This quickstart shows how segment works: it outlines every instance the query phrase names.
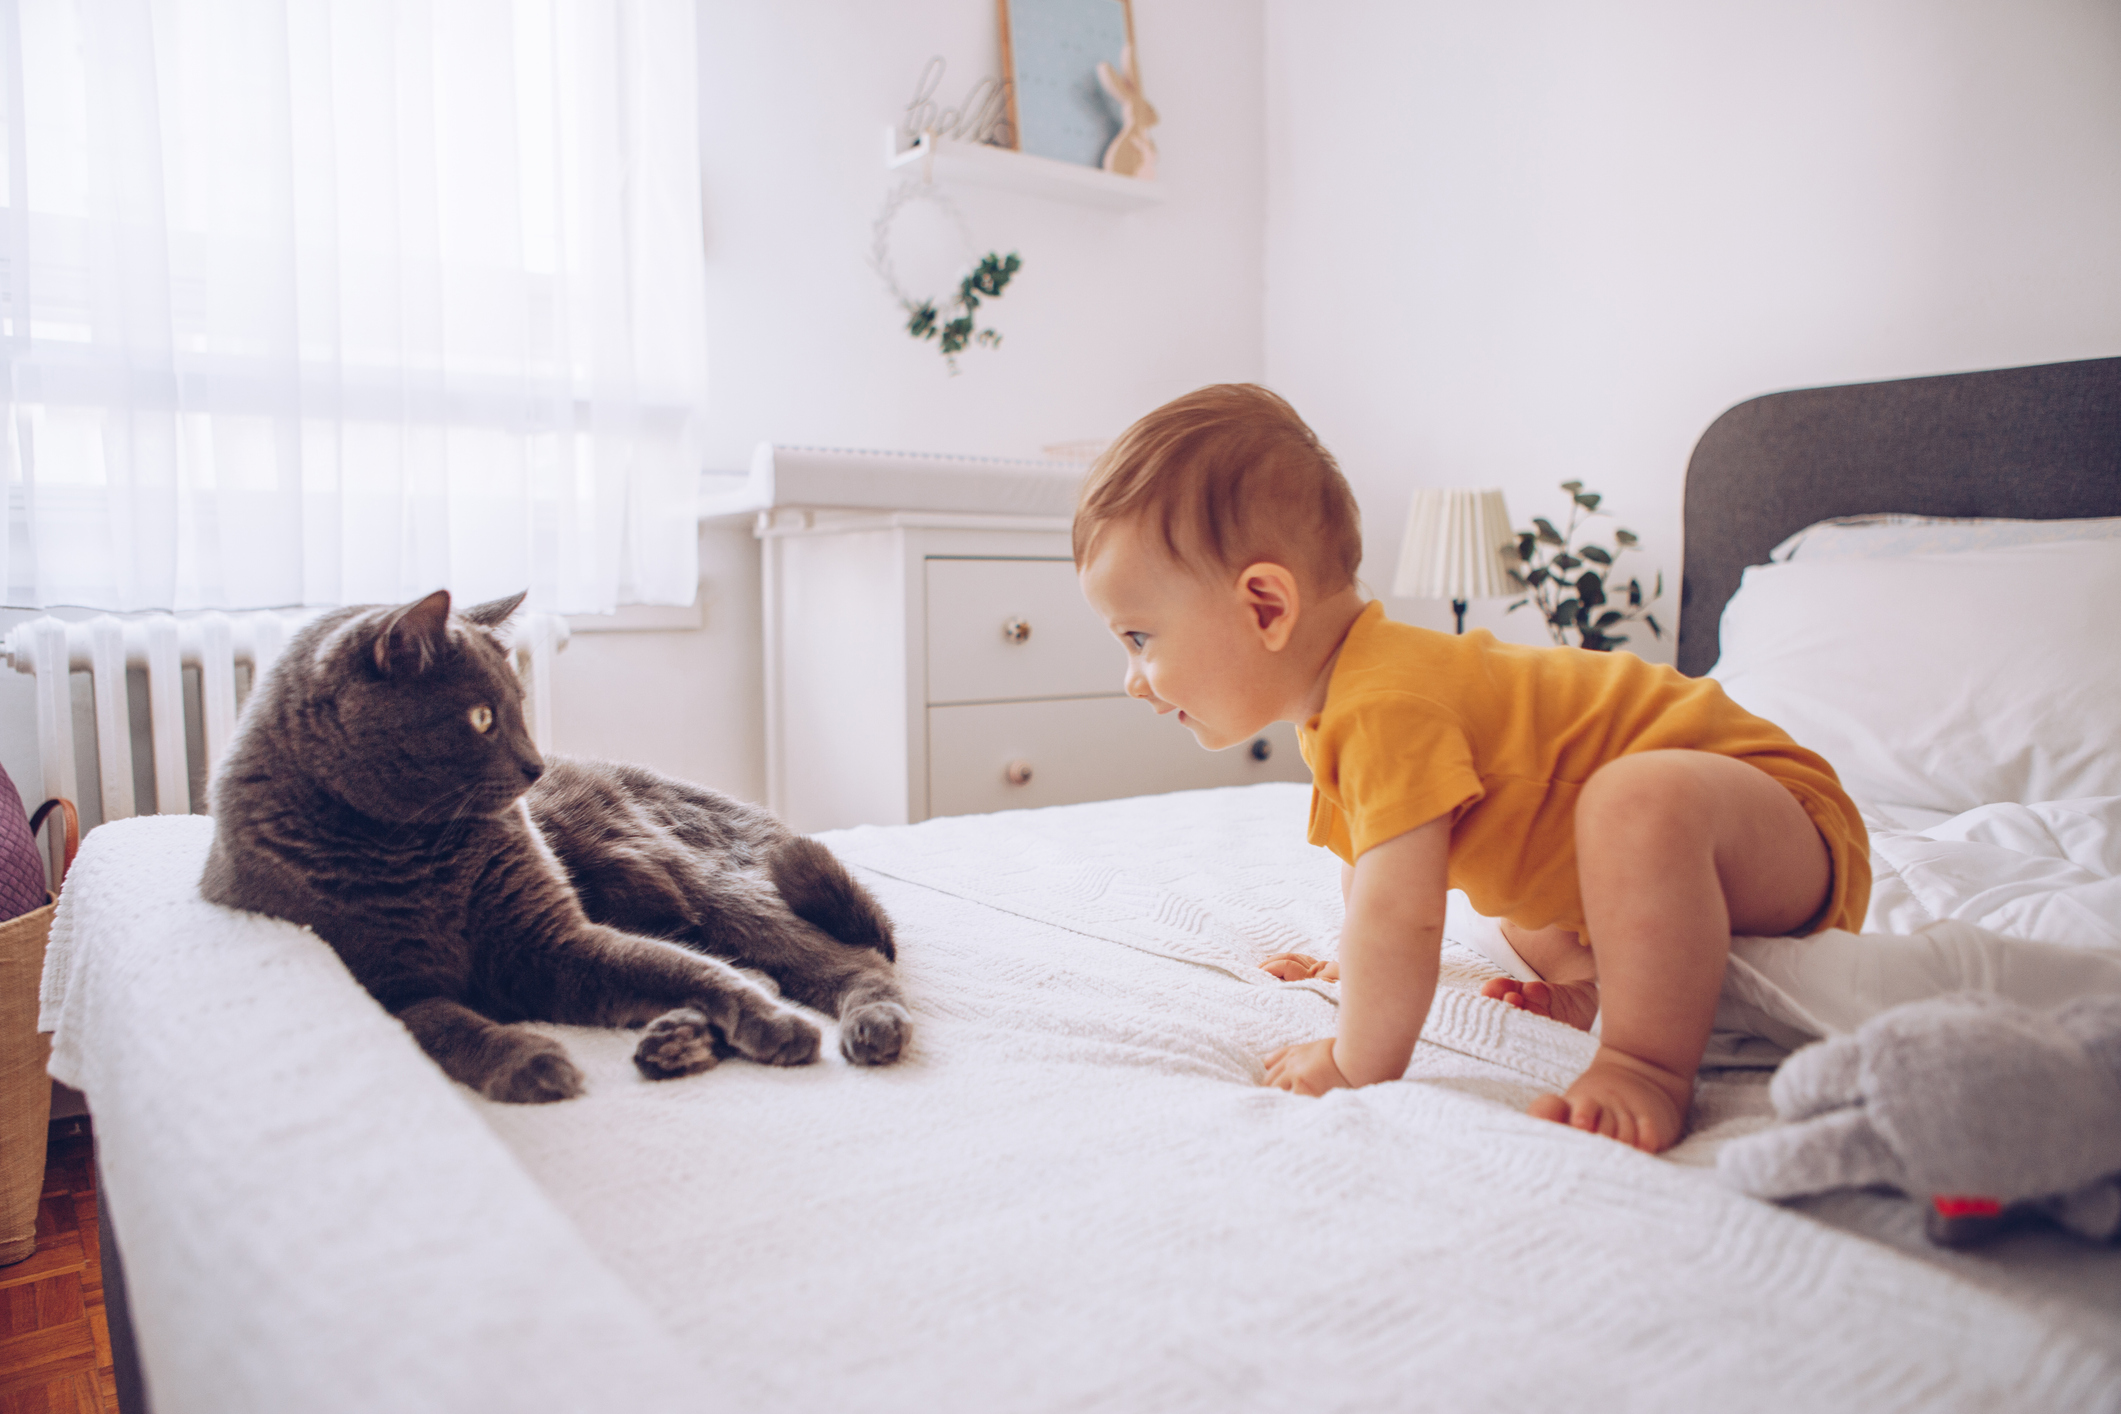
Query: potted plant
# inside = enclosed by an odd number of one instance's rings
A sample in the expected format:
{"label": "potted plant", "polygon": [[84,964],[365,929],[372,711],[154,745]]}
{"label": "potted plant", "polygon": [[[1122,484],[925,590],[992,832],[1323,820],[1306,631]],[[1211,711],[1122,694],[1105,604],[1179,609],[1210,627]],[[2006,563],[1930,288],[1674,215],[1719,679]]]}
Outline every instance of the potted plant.
{"label": "potted plant", "polygon": [[1602,496],[1585,490],[1581,481],[1567,481],[1560,486],[1571,497],[1568,524],[1561,530],[1545,517],[1534,517],[1532,529],[1518,531],[1517,550],[1520,566],[1509,571],[1512,581],[1527,592],[1508,611],[1536,604],[1557,646],[1577,646],[1594,651],[1610,651],[1628,641],[1628,634],[1615,631],[1639,619],[1660,639],[1663,630],[1648,606],[1662,596],[1661,570],[1647,596],[1637,577],[1618,584],[1614,568],[1620,557],[1639,546],[1637,535],[1616,526],[1611,550],[1591,539],[1589,520],[1597,513]]}

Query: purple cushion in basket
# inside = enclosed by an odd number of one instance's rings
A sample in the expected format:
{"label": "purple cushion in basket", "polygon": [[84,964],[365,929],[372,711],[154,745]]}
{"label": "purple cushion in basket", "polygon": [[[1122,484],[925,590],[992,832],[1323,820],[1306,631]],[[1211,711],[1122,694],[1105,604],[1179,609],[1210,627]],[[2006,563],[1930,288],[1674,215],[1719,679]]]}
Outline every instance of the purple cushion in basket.
{"label": "purple cushion in basket", "polygon": [[46,896],[45,868],[29,827],[28,818],[17,789],[4,770],[0,767],[0,922],[14,918],[43,906]]}

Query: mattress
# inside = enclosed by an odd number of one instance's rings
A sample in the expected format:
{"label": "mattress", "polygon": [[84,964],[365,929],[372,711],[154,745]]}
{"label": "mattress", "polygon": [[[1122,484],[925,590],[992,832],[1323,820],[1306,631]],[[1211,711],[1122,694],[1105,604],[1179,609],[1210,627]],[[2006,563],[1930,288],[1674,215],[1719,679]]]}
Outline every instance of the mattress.
{"label": "mattress", "polygon": [[[1454,942],[1434,1010],[1406,1080],[1310,1100],[1260,1088],[1260,1054],[1334,1029],[1334,987],[1272,981],[1255,964],[1277,950],[1330,953],[1341,915],[1334,861],[1303,843],[1304,788],[1256,786],[824,835],[895,917],[917,1042],[897,1067],[774,1070],[735,1062],[675,1083],[640,1079],[626,1034],[557,1027],[589,1079],[583,1099],[545,1107],[493,1106],[448,1083],[301,929],[212,909],[193,888],[211,827],[186,818],[120,822],[91,836],[56,927],[46,1022],[58,1024],[54,1072],[90,1091],[157,1410],[636,1407],[921,1410],[1232,1410],[1543,1407],[1912,1409],[2121,1407],[2121,1253],[2031,1232],[1974,1256],[1929,1251],[1904,1200],[1862,1193],[1781,1208],[1728,1192],[1712,1173],[1717,1146],[1766,1123],[1762,1071],[1735,1067],[1706,1075],[1692,1137],[1662,1158],[1523,1116],[1523,1104],[1583,1066],[1591,1038],[1475,995],[1490,966]],[[1979,908],[1953,915],[1933,890],[1928,926],[1978,931]]]}

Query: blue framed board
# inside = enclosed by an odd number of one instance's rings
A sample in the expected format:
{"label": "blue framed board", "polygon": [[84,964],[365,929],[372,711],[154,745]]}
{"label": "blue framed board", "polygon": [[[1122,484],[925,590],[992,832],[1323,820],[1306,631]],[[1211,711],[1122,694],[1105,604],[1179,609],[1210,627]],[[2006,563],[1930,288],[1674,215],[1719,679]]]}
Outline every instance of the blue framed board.
{"label": "blue framed board", "polygon": [[1123,71],[1123,53],[1131,41],[1131,17],[1128,0],[999,0],[1004,63],[1011,82],[1011,118],[1019,151],[1097,168],[1121,125],[1119,111],[1100,85],[1096,70],[1101,61]]}

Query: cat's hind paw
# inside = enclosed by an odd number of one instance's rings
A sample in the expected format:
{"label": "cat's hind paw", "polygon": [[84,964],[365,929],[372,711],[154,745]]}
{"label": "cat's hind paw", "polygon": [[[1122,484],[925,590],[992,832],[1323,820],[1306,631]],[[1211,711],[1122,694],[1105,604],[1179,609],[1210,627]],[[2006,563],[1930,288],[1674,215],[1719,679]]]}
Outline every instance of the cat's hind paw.
{"label": "cat's hind paw", "polygon": [[849,1011],[840,1018],[840,1050],[847,1060],[858,1065],[887,1065],[898,1060],[912,1032],[912,1019],[904,1007],[892,1002],[872,1002]]}
{"label": "cat's hind paw", "polygon": [[738,1015],[726,1039],[730,1050],[758,1063],[779,1066],[807,1065],[818,1059],[822,1034],[816,1024],[796,1011],[774,1006],[762,1006],[755,1009],[747,1008]]}
{"label": "cat's hind paw", "polygon": [[643,1076],[653,1080],[673,1078],[710,1069],[718,1063],[722,1053],[716,1034],[707,1016],[695,1008],[679,1008],[665,1013],[649,1023],[634,1053],[634,1063]]}
{"label": "cat's hind paw", "polygon": [[545,1038],[537,1038],[543,1045],[525,1047],[505,1066],[487,1078],[480,1088],[487,1098],[498,1102],[523,1104],[552,1102],[572,1098],[580,1094],[585,1086],[583,1076],[558,1043]]}

